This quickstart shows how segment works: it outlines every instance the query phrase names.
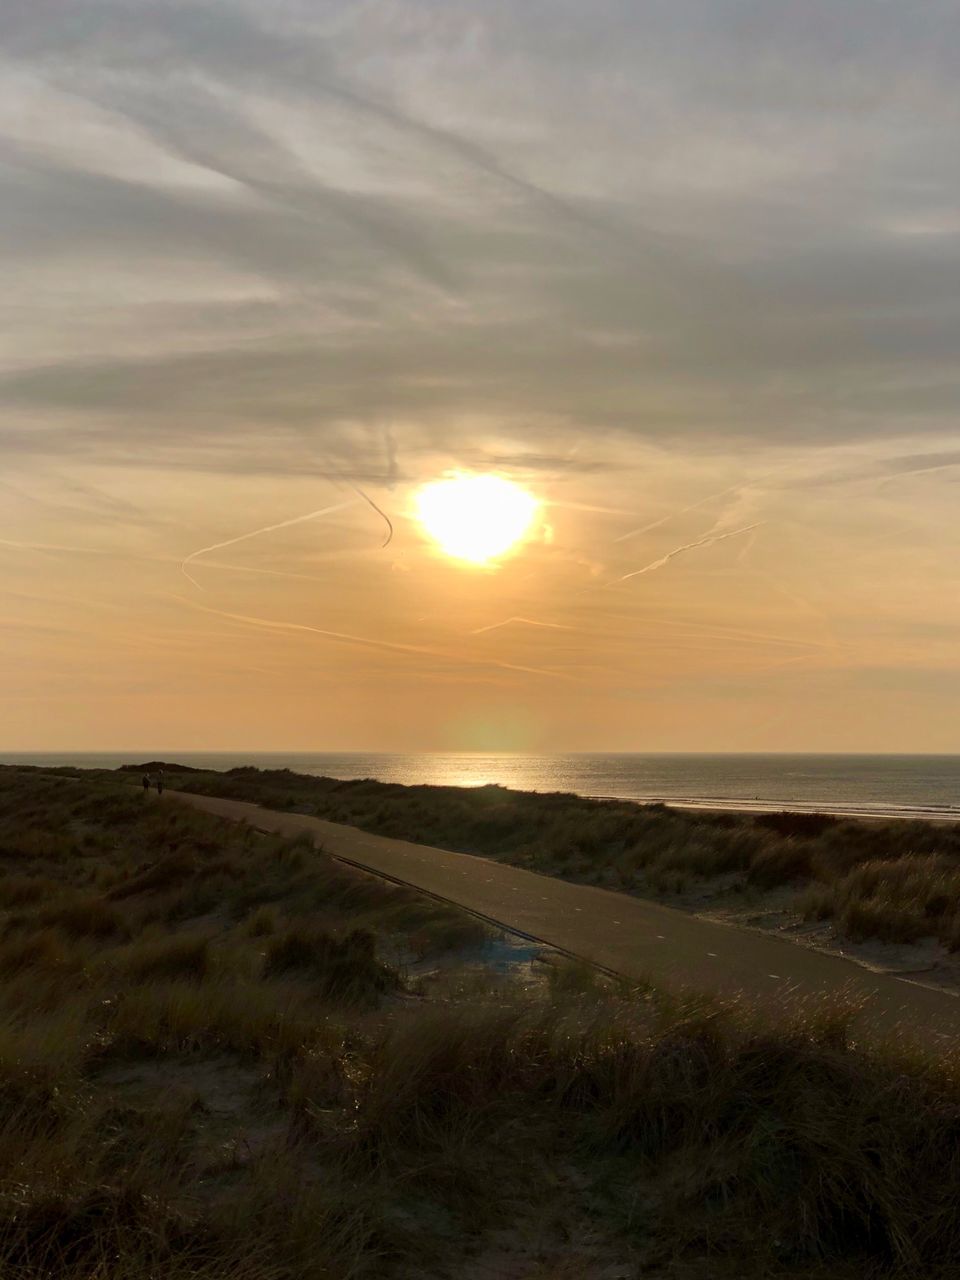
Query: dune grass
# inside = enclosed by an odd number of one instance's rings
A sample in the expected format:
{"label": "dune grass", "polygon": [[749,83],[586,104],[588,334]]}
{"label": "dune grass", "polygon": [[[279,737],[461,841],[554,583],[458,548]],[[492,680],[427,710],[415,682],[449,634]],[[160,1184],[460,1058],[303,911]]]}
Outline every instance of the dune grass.
{"label": "dune grass", "polygon": [[179,774],[168,766],[169,785],[185,790],[252,801],[277,809],[294,809],[384,835],[501,859],[536,871],[643,895],[675,894],[724,876],[729,890],[760,893],[783,886],[795,887],[797,910],[811,919],[830,920],[847,938],[906,942],[933,936],[953,950],[960,950],[960,826],[911,821],[863,822],[812,813],[733,814],[674,809],[567,795],[515,792],[499,786],[468,788],[384,784],[372,780],[344,781],[295,774],[287,770],[234,769],[223,773],[195,771]]}
{"label": "dune grass", "polygon": [[[336,864],[305,842],[273,839],[107,782],[0,769],[0,1273],[16,1280],[214,1280],[400,1280],[487,1274],[554,1280],[562,1276],[736,1277],[953,1277],[960,1250],[960,1075],[958,1067],[850,1046],[842,1009],[777,1029],[697,1000],[672,1001],[611,986],[582,964],[564,964],[539,996],[499,986],[461,1001],[416,999],[390,957],[400,943],[433,933],[435,946],[474,945],[474,920]],[[42,894],[16,888],[23,879],[44,885]]]}

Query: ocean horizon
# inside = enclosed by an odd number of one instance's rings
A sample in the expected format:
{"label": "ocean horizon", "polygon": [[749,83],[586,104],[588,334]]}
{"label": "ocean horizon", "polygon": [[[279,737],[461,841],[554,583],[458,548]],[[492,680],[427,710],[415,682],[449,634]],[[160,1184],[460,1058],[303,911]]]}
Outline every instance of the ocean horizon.
{"label": "ocean horizon", "polygon": [[817,753],[722,753],[269,752],[153,751],[133,752],[0,752],[0,763],[111,769],[156,758],[216,770],[247,766],[280,769],[346,780],[364,778],[407,785],[503,786],[524,791],[559,791],[651,803],[660,801],[693,807],[817,810],[824,809],[853,816],[887,816],[960,819],[960,755]]}

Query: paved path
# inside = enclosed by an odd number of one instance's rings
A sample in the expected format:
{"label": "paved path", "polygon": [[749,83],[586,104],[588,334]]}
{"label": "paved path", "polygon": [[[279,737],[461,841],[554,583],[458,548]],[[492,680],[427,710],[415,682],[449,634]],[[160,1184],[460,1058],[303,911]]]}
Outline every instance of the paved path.
{"label": "paved path", "polygon": [[696,990],[758,1003],[775,1012],[806,1003],[815,1008],[834,995],[850,998],[865,1006],[855,1025],[871,1035],[901,1033],[943,1050],[960,1051],[960,998],[892,975],[875,974],[843,958],[822,954],[785,939],[706,920],[640,898],[543,876],[485,858],[395,840],[308,816],[274,811],[253,804],[181,792],[166,793],[210,813],[245,822],[261,830],[286,834],[311,833],[327,852],[379,874],[402,881],[464,907],[506,927],[637,980],[648,980],[665,990]]}

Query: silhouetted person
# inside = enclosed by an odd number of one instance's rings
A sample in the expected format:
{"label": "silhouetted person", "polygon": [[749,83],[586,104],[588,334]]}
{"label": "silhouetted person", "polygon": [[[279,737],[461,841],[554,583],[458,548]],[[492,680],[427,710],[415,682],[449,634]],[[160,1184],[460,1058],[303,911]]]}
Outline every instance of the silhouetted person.
{"label": "silhouetted person", "polygon": [[163,771],[159,770],[156,776],[156,784],[158,795],[162,795],[164,787],[164,778]]}
{"label": "silhouetted person", "polygon": [[142,784],[143,792],[145,795],[148,791],[150,786],[150,776],[145,772],[142,777]]}

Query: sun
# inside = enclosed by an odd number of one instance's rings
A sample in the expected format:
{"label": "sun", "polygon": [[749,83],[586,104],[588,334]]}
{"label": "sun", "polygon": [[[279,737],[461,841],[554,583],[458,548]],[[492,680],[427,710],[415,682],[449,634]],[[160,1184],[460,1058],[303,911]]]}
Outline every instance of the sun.
{"label": "sun", "polygon": [[414,504],[415,515],[422,528],[447,556],[477,565],[484,565],[501,557],[522,542],[530,533],[541,502],[519,484],[493,474],[471,474],[456,472],[423,486],[415,495]]}

